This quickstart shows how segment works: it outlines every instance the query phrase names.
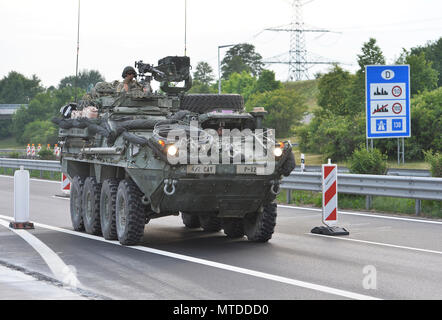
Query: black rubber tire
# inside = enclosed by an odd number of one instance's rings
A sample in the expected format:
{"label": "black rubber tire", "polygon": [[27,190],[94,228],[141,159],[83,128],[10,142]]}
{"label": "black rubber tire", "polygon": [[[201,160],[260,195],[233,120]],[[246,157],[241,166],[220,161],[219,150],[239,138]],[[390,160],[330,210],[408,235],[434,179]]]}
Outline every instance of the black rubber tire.
{"label": "black rubber tire", "polygon": [[82,197],[82,206],[83,218],[85,230],[88,234],[97,235],[101,235],[100,209],[101,184],[97,182],[95,177],[92,176],[87,178],[84,183]]}
{"label": "black rubber tire", "polygon": [[242,218],[225,218],[222,220],[222,224],[224,231],[224,233],[230,238],[241,238],[245,235],[244,228],[244,222]]}
{"label": "black rubber tire", "polygon": [[144,233],[144,229],[146,220],[145,213],[145,209],[141,201],[143,195],[137,186],[131,181],[127,179],[120,181],[117,192],[116,203],[116,223],[117,235],[119,242],[123,245],[135,245],[139,243]]}
{"label": "black rubber tire", "polygon": [[84,178],[79,176],[75,176],[72,181],[71,185],[70,196],[70,213],[71,217],[72,225],[75,231],[85,231],[82,211],[82,197],[84,182]]}
{"label": "black rubber tire", "polygon": [[100,221],[103,238],[107,240],[117,240],[116,219],[116,200],[117,192],[120,180],[113,178],[104,180],[102,185],[100,199]]}
{"label": "black rubber tire", "polygon": [[288,156],[285,160],[285,161],[281,167],[280,172],[285,176],[289,176],[291,173],[295,168],[296,164],[293,152],[291,150]]}
{"label": "black rubber tire", "polygon": [[216,109],[224,109],[238,111],[244,111],[244,100],[242,96],[237,94],[189,94],[182,97],[181,102],[180,108],[184,110],[188,110],[199,114],[210,112]]}
{"label": "black rubber tire", "polygon": [[272,203],[265,205],[262,212],[260,212],[246,216],[244,223],[244,227],[245,233],[249,241],[258,242],[266,242],[271,239],[276,223],[277,211],[277,207],[276,203]]}
{"label": "black rubber tire", "polygon": [[191,228],[192,229],[201,227],[200,222],[198,215],[194,214],[194,215],[182,212],[181,215],[183,223],[187,228]]}
{"label": "black rubber tire", "polygon": [[204,214],[205,215],[199,215],[199,220],[200,224],[204,231],[211,232],[217,232],[221,230],[222,228],[220,219],[216,217]]}

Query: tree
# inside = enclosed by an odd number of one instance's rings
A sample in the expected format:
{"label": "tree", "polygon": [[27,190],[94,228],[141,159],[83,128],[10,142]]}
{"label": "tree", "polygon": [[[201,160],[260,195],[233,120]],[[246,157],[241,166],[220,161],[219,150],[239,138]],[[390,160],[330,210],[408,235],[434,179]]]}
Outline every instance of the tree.
{"label": "tree", "polygon": [[234,46],[228,50],[221,64],[222,76],[223,79],[228,79],[234,73],[241,73],[244,71],[256,77],[261,73],[264,64],[262,62],[262,57],[259,53],[255,52],[255,48],[252,44],[243,43]]}
{"label": "tree", "polygon": [[358,59],[358,64],[361,68],[359,70],[365,73],[365,65],[385,65],[385,58],[380,48],[376,43],[376,39],[370,38],[368,42],[364,43],[362,49],[362,54],[357,55]]}
{"label": "tree", "polygon": [[[35,98],[31,100],[28,106],[22,106],[14,113],[12,121],[12,130],[17,141],[23,143],[29,143],[29,142],[24,134],[27,124],[40,120],[42,121],[49,120],[58,114],[61,107],[67,103],[73,101],[74,91],[69,87],[55,90],[48,90],[45,92],[38,94]],[[84,90],[78,89],[77,95],[80,96],[84,94]]]}
{"label": "tree", "polygon": [[330,158],[334,161],[347,159],[358,146],[365,141],[365,114],[360,113],[355,115],[347,116],[337,115],[329,111],[321,111],[317,110],[313,119],[309,124],[298,129],[297,133],[300,137],[300,150],[307,152],[321,153],[325,159]]}
{"label": "tree", "polygon": [[419,46],[415,48],[411,48],[411,54],[418,55],[423,51],[427,60],[432,62],[432,67],[438,72],[439,76],[438,83],[438,87],[442,86],[442,36],[436,41],[432,42],[428,42],[425,46]]}
{"label": "tree", "polygon": [[214,87],[213,83],[214,77],[213,70],[211,66],[207,62],[201,61],[197,65],[193,74],[193,80],[192,87],[189,91],[189,93],[217,93],[218,89]]}
{"label": "tree", "polygon": [[57,143],[58,138],[58,134],[57,129],[54,124],[52,124],[50,120],[39,120],[26,124],[23,135],[22,140],[30,143],[39,144],[53,144]]}
{"label": "tree", "polygon": [[319,79],[318,87],[319,91],[318,98],[318,105],[325,110],[329,110],[333,113],[339,115],[345,115],[354,113],[352,105],[348,104],[346,100],[353,79],[349,72],[344,70],[336,64],[331,71],[322,75]]}
{"label": "tree", "polygon": [[196,69],[193,75],[193,80],[202,83],[200,84],[210,85],[210,84],[214,79],[213,69],[212,68],[207,62],[202,61],[197,63]]}
{"label": "tree", "polygon": [[368,42],[364,43],[361,49],[362,53],[356,56],[358,57],[357,61],[360,68],[356,73],[348,92],[347,99],[345,104],[356,112],[363,112],[365,109],[365,65],[381,65],[385,64],[385,58],[379,46],[377,46],[375,38],[370,38]]}
{"label": "tree", "polygon": [[30,79],[15,71],[11,71],[7,76],[0,80],[0,103],[7,104],[26,104],[39,93],[44,90],[40,83],[41,79],[40,81],[35,74]]}
{"label": "tree", "polygon": [[426,60],[425,53],[424,51],[417,54],[411,54],[404,48],[402,54],[396,62],[398,64],[410,64],[410,80],[411,94],[413,95],[426,90],[433,90],[437,88],[438,76],[438,71],[432,68],[432,62]]}
{"label": "tree", "polygon": [[222,82],[222,93],[234,93],[239,94],[243,96],[245,101],[246,102],[251,94],[254,87],[257,81],[255,78],[245,71],[241,73],[233,73],[228,80]]}
{"label": "tree", "polygon": [[[84,90],[88,90],[88,89],[91,85],[93,86],[98,82],[100,82],[105,81],[104,77],[96,70],[91,70],[89,71],[85,69],[79,72],[77,81],[76,86]],[[67,87],[75,87],[75,77],[73,74],[72,76],[68,76],[62,79],[59,84],[58,87],[60,89]]]}
{"label": "tree", "polygon": [[281,82],[276,80],[275,78],[275,74],[273,71],[269,70],[263,69],[251,92],[252,94],[257,93],[261,93],[267,91],[271,91],[282,88],[282,86]]}
{"label": "tree", "polygon": [[437,152],[442,152],[442,87],[439,88],[430,92],[424,92],[414,97],[411,102],[411,137],[406,140],[406,146],[407,153],[415,159],[422,159],[424,155],[423,152],[431,149]]}
{"label": "tree", "polygon": [[305,97],[292,90],[282,88],[271,91],[267,91],[253,95],[249,99],[246,104],[246,110],[249,111],[256,107],[263,107],[268,113],[264,119],[264,126],[270,128],[275,128],[277,137],[289,137],[292,133],[293,126],[300,123],[306,112],[307,108],[305,105]]}

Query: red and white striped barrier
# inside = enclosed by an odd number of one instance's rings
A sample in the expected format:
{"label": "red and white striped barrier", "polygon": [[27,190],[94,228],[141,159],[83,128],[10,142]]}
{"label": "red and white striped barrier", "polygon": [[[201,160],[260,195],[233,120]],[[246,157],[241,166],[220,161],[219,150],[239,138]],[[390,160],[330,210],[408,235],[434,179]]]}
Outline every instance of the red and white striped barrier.
{"label": "red and white striped barrier", "polygon": [[30,144],[28,144],[26,150],[26,156],[29,157],[31,156],[31,149]]}
{"label": "red and white striped barrier", "polygon": [[322,168],[322,196],[323,218],[323,223],[329,226],[334,226],[337,222],[337,206],[338,202],[337,187],[337,164],[330,164],[324,165],[323,163]]}
{"label": "red and white striped barrier", "polygon": [[338,219],[338,210],[337,169],[337,165],[331,163],[329,158],[329,164],[322,164],[322,204],[323,210],[322,221],[326,226],[316,227],[311,230],[312,233],[326,235],[334,236],[343,235],[349,235],[349,232],[345,228],[341,228],[336,226]]}
{"label": "red and white striped barrier", "polygon": [[35,157],[35,148],[34,144],[32,144],[31,151],[31,156],[34,157]]}
{"label": "red and white striped barrier", "polygon": [[62,173],[61,185],[61,189],[64,194],[69,194],[70,192],[70,181],[64,173]]}

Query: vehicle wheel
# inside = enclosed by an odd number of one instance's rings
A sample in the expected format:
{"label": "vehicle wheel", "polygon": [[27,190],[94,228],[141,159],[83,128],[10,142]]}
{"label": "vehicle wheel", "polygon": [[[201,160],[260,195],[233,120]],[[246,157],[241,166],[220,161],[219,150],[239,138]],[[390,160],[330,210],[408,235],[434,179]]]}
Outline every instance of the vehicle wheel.
{"label": "vehicle wheel", "polygon": [[224,233],[230,238],[240,238],[244,236],[244,224],[243,219],[237,218],[224,218],[222,222],[223,230],[224,228]]}
{"label": "vehicle wheel", "polygon": [[217,232],[221,230],[221,220],[218,218],[213,216],[207,215],[201,215],[200,214],[199,219],[200,224],[204,231],[213,232]]}
{"label": "vehicle wheel", "polygon": [[145,209],[141,201],[142,197],[142,194],[138,187],[132,182],[128,180],[122,180],[119,184],[117,192],[116,203],[116,222],[117,236],[120,243],[124,245],[136,245],[140,240],[143,235],[146,218],[145,217]]}
{"label": "vehicle wheel", "polygon": [[85,231],[84,224],[82,213],[82,195],[84,183],[84,179],[79,176],[75,176],[72,181],[71,185],[70,196],[70,212],[72,224],[75,231]]}
{"label": "vehicle wheel", "polygon": [[200,221],[198,215],[194,215],[182,212],[181,214],[182,220],[184,224],[187,228],[198,228],[202,225],[200,225]]}
{"label": "vehicle wheel", "polygon": [[104,181],[102,186],[100,200],[100,216],[101,228],[104,239],[109,240],[117,240],[116,219],[116,199],[119,183],[118,179],[111,178]]}
{"label": "vehicle wheel", "polygon": [[266,205],[265,204],[262,212],[258,212],[254,214],[246,216],[244,220],[244,229],[248,240],[256,242],[267,242],[272,236],[276,224],[277,208],[276,203],[271,203]]}
{"label": "vehicle wheel", "polygon": [[216,109],[225,109],[239,111],[244,111],[244,100],[242,96],[237,94],[189,94],[183,96],[181,100],[180,108],[182,109],[191,111],[197,113],[206,113],[212,111]]}
{"label": "vehicle wheel", "polygon": [[101,184],[97,182],[95,177],[87,177],[84,183],[82,198],[84,227],[87,233],[94,235],[101,235],[100,210],[100,206]]}

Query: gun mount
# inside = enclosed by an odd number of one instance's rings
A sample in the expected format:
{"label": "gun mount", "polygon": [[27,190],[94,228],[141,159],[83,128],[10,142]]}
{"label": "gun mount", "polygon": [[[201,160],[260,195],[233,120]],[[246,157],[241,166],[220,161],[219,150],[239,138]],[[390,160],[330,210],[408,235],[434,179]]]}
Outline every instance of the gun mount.
{"label": "gun mount", "polygon": [[[152,78],[161,83],[160,87],[165,93],[175,95],[188,91],[192,85],[192,81],[190,73],[190,58],[185,56],[168,56],[158,61],[158,66],[155,67],[152,65],[144,63],[142,60],[135,62],[135,66],[138,70],[141,83],[150,82]],[[172,85],[170,83],[178,83],[180,82],[184,82],[184,87]],[[145,74],[150,72],[152,76]]]}

